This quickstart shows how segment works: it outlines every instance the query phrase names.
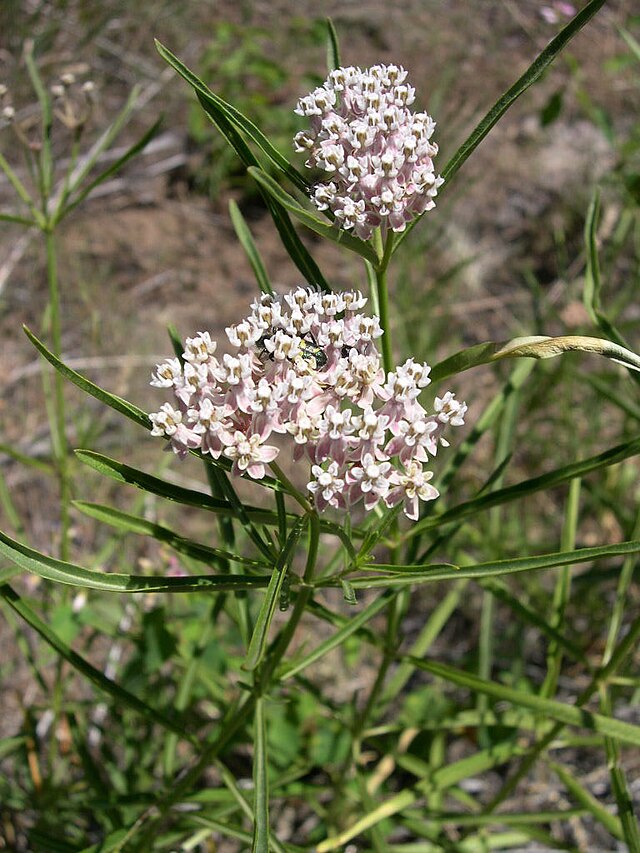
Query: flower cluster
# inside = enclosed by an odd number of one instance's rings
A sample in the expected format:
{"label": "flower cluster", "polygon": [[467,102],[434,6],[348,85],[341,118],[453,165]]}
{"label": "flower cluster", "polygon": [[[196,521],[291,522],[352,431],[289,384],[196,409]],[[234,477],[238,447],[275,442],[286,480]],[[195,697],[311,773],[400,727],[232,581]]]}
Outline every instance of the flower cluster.
{"label": "flower cluster", "polygon": [[409,108],[415,99],[415,89],[406,83],[407,71],[395,65],[376,65],[366,70],[355,67],[339,68],[331,72],[323,85],[299,101],[296,112],[310,119],[310,130],[298,133],[294,140],[296,151],[308,153],[307,166],[320,168],[328,174],[329,181],[315,186],[314,201],[319,210],[330,209],[341,226],[367,240],[375,228],[382,226],[384,230],[403,231],[410,220],[435,206],[434,198],[443,179],[435,174],[432,159],[439,149],[430,140],[436,124],[426,112],[412,112]]}
{"label": "flower cluster", "polygon": [[403,502],[407,517],[418,518],[418,499],[431,500],[439,494],[429,482],[433,473],[423,468],[440,444],[446,445],[445,429],[463,424],[466,405],[457,401],[451,392],[435,399],[434,414],[428,414],[417,398],[429,381],[429,367],[410,359],[386,375],[375,343],[382,333],[377,317],[361,313],[367,301],[360,292],[326,293],[300,288],[282,297],[264,295],[253,303],[249,317],[225,330],[234,353],[216,357],[216,345],[206,331],[188,339],[182,361],[173,357],[158,366],[150,384],[171,391],[173,398],[151,416],[153,435],[168,437],[173,450],[180,456],[195,448],[214,457],[232,460],[232,474],[261,479],[280,451],[273,441],[278,434],[292,440],[294,461],[307,457],[312,475],[307,487],[317,508],[347,508],[362,500],[368,512],[381,501],[389,507]]}

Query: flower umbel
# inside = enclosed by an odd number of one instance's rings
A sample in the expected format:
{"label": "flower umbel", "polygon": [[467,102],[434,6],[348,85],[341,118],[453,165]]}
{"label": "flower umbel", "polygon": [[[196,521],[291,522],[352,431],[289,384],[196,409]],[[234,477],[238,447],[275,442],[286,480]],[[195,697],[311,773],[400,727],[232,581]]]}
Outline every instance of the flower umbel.
{"label": "flower umbel", "polygon": [[325,294],[300,287],[282,297],[264,295],[253,303],[248,317],[225,331],[234,353],[216,357],[216,344],[206,331],[187,339],[182,362],[174,357],[157,366],[150,384],[172,393],[173,399],[151,415],[152,435],[167,437],[174,452],[183,457],[192,449],[232,463],[231,473],[261,480],[281,450],[274,442],[279,434],[291,443],[295,462],[307,457],[311,476],[307,488],[319,511],[330,507],[346,509],[362,501],[367,512],[382,502],[389,507],[402,503],[407,517],[418,518],[418,500],[432,500],[439,494],[429,482],[433,472],[423,469],[440,445],[446,446],[445,431],[463,423],[467,407],[450,392],[436,398],[432,415],[417,401],[421,390],[429,384],[429,366],[410,359],[386,375],[375,342],[382,334],[377,318],[361,313],[367,301],[360,292]]}
{"label": "flower umbel", "polygon": [[307,167],[323,169],[328,181],[316,185],[313,200],[319,210],[331,210],[339,224],[346,229],[352,229],[359,238],[368,239],[376,227],[381,226],[383,230],[403,231],[410,220],[435,206],[434,198],[443,179],[434,173],[433,158],[438,153],[438,146],[430,141],[436,124],[426,112],[413,112],[409,108],[415,99],[415,89],[406,82],[407,72],[396,65],[376,65],[364,70],[357,67],[338,68],[330,73],[324,84],[298,101],[296,113],[310,119],[310,129],[297,134],[294,140],[295,150],[308,154]]}

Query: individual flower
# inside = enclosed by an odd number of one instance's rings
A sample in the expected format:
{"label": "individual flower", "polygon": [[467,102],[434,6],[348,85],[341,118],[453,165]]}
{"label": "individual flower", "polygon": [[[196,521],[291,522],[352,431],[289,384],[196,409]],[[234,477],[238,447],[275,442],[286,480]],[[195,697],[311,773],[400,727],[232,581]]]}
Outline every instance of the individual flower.
{"label": "individual flower", "polygon": [[404,513],[410,520],[417,520],[419,516],[419,505],[418,500],[428,501],[437,498],[439,493],[429,482],[433,476],[433,471],[424,471],[421,463],[415,460],[410,462],[404,470],[393,472],[390,478],[395,487],[385,496],[386,506],[393,506],[402,501],[404,502]]}
{"label": "individual flower", "polygon": [[412,219],[435,206],[434,198],[443,179],[435,174],[433,159],[439,150],[431,139],[436,124],[428,114],[409,110],[415,99],[415,89],[406,82],[407,72],[396,65],[375,65],[370,68],[346,67],[333,70],[322,85],[299,101],[295,112],[309,119],[310,128],[295,135],[294,148],[307,156],[306,166],[324,171],[328,181],[316,184],[312,198],[318,210],[330,210],[340,226],[366,240],[379,225],[384,230],[403,231]]}

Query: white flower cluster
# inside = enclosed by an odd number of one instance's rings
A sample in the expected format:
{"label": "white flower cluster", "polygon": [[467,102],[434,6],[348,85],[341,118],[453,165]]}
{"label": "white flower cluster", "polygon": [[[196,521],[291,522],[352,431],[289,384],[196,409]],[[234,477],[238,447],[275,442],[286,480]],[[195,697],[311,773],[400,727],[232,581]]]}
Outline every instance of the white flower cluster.
{"label": "white flower cluster", "polygon": [[253,303],[249,317],[225,331],[235,354],[215,358],[216,345],[206,331],[187,340],[182,362],[174,357],[157,366],[151,384],[172,392],[172,400],[151,416],[153,435],[169,437],[172,449],[181,456],[196,448],[216,459],[222,457],[233,461],[232,473],[259,479],[265,476],[265,465],[276,459],[280,449],[269,442],[278,434],[292,438],[294,461],[306,456],[311,466],[311,479],[307,487],[319,511],[329,506],[347,508],[362,500],[368,512],[382,500],[389,508],[403,501],[405,514],[412,519],[418,518],[418,499],[431,500],[438,494],[424,465],[446,441],[443,434],[447,426],[462,425],[467,406],[449,392],[436,400],[432,416],[418,402],[419,393],[429,382],[430,367],[410,359],[386,375],[375,342],[383,334],[377,317],[361,313],[367,301],[360,292],[326,293],[300,288],[282,297],[264,295]]}
{"label": "white flower cluster", "polygon": [[355,67],[338,68],[330,73],[324,84],[298,102],[296,113],[310,118],[310,130],[298,133],[294,140],[295,150],[309,154],[306,166],[323,169],[331,179],[315,187],[314,201],[319,210],[330,209],[343,229],[352,229],[361,239],[368,239],[377,226],[402,232],[410,220],[435,206],[434,198],[443,179],[435,174],[432,158],[437,154],[438,146],[430,141],[436,124],[426,112],[413,112],[408,108],[415,100],[415,89],[406,83],[407,71],[395,65],[376,65],[365,70]]}

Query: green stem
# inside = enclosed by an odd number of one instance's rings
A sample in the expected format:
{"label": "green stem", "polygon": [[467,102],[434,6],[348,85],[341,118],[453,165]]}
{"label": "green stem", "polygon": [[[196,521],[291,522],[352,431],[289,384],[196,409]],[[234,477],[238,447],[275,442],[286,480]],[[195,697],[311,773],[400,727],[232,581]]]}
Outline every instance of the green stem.
{"label": "green stem", "polygon": [[289,494],[298,502],[305,512],[312,512],[311,505],[303,493],[298,490],[275,462],[273,462],[268,465],[276,477],[284,487],[287,493]]}
{"label": "green stem", "polygon": [[[55,429],[52,438],[55,445],[56,464],[60,487],[61,527],[60,555],[62,560],[67,560],[69,555],[69,516],[70,494],[69,459],[65,427],[66,423],[63,378],[56,370],[54,377],[54,409]],[[54,354],[59,360],[62,355],[62,341],[60,300],[55,239],[54,231],[48,228],[45,233],[47,268],[47,274],[49,289],[49,302],[52,348]]]}
{"label": "green stem", "polygon": [[391,258],[394,236],[394,232],[389,232],[383,246],[381,233],[377,230],[374,240],[380,261],[375,270],[376,299],[381,327],[384,333],[381,340],[382,348],[383,364],[386,374],[393,370],[393,361],[389,313],[387,270]]}
{"label": "green stem", "polygon": [[[174,803],[194,788],[199,777],[252,716],[258,697],[265,694],[264,686],[270,683],[271,677],[286,651],[313,592],[311,584],[315,570],[319,543],[320,525],[317,513],[313,511],[309,513],[309,544],[302,588],[299,590],[291,617],[269,653],[256,681],[256,689],[250,694],[244,694],[232,705],[217,729],[218,735],[214,741],[205,745],[196,763],[178,779],[164,797],[142,813],[125,836],[114,849],[114,853],[123,849],[150,850],[154,839],[161,828],[165,816]],[[147,821],[151,822],[135,847],[128,847],[129,843]]]}

